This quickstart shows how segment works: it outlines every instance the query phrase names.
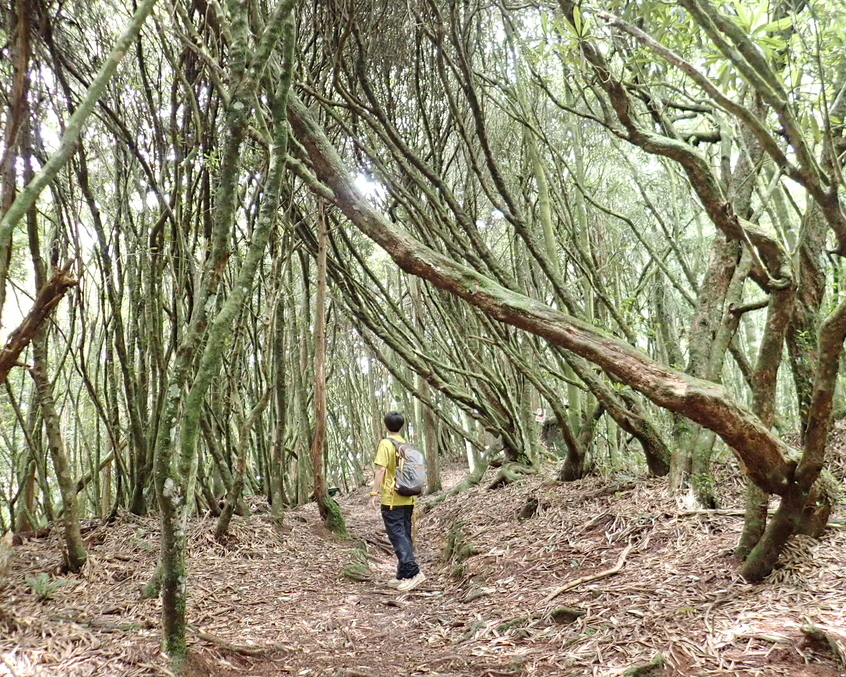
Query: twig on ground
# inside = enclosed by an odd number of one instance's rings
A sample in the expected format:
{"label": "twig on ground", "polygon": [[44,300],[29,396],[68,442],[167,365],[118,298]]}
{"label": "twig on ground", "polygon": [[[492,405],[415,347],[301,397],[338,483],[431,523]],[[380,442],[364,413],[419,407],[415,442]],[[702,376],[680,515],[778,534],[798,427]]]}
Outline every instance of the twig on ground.
{"label": "twig on ground", "polygon": [[287,645],[278,643],[268,646],[258,646],[236,645],[214,635],[203,632],[193,627],[189,629],[195,633],[198,638],[216,645],[224,649],[240,655],[244,655],[254,657],[262,656],[279,651],[278,652],[290,651],[291,647]]}
{"label": "twig on ground", "polygon": [[618,573],[622,568],[625,562],[627,556],[634,545],[628,544],[621,553],[615,565],[611,568],[601,572],[570,581],[551,592],[542,602],[544,605],[562,593],[577,586],[607,577]]}
{"label": "twig on ground", "polygon": [[19,676],[11,665],[6,660],[2,653],[0,653],[0,660],[3,664],[9,671],[11,677],[19,677]]}

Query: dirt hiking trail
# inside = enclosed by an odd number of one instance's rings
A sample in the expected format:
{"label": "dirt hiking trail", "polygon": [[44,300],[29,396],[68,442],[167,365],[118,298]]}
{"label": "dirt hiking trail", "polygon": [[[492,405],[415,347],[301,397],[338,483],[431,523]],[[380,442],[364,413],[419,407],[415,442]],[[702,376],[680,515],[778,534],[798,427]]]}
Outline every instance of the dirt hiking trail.
{"label": "dirt hiking trail", "polygon": [[[551,467],[547,473],[492,492],[481,486],[425,509],[417,524],[417,557],[429,580],[405,595],[385,586],[396,565],[377,512],[371,509],[366,487],[339,498],[352,538],[337,540],[322,527],[314,503],[288,512],[280,529],[265,512],[235,520],[226,544],[213,540],[214,518],[193,520],[190,535],[190,616],[194,675],[261,677],[288,675],[315,677],[586,675],[738,675],[832,677],[846,674],[846,533],[838,513],[823,540],[795,539],[780,567],[764,585],[750,586],[739,579],[731,552],[742,525],[739,481],[735,504],[722,511],[691,511],[668,495],[665,481],[588,479],[570,484],[555,483]],[[0,676],[145,676],[170,674],[158,648],[159,604],[138,594],[154,571],[159,543],[157,519],[123,515],[112,525],[93,525],[86,535],[91,557],[81,576],[59,576],[50,597],[39,602],[31,581],[40,573],[56,574],[61,566],[57,536],[29,539],[12,550],[13,568],[0,602]]]}

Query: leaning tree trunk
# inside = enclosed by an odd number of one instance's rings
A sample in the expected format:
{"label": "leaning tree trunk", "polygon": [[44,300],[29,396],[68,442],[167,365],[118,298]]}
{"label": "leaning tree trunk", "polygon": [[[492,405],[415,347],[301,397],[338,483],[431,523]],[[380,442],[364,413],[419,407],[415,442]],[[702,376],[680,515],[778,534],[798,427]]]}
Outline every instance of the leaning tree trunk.
{"label": "leaning tree trunk", "polygon": [[[795,470],[789,491],[782,496],[780,504],[773,517],[745,560],[740,572],[748,580],[761,580],[772,570],[789,537],[795,533],[806,533],[816,536],[820,535],[832,505],[832,496],[820,475],[824,465],[825,450],[832,418],[831,413],[846,330],[846,300],[842,302],[822,323],[816,345],[810,336],[803,336],[801,340],[809,345],[793,345],[790,354],[807,359],[817,356],[813,369],[794,369],[799,398],[808,404],[802,432],[802,455]],[[824,237],[818,208],[811,205],[800,235],[800,270],[809,285],[808,289],[803,288],[788,300],[795,305],[792,314],[799,328],[810,331],[816,323],[811,316],[821,302],[822,294],[819,261],[824,247]],[[842,119],[846,101],[841,101],[838,113]],[[804,378],[813,378],[813,384],[809,392]]]}
{"label": "leaning tree trunk", "polygon": [[[767,320],[758,355],[756,369],[753,375],[753,411],[764,425],[771,427],[775,418],[775,404],[777,385],[777,379],[785,337],[791,318],[796,289],[792,286],[786,289],[773,292],[770,297]],[[742,558],[747,556],[762,537],[766,523],[768,496],[762,489],[747,479],[746,512],[743,531],[735,554]],[[787,501],[788,492],[783,499],[791,504],[793,500]]]}

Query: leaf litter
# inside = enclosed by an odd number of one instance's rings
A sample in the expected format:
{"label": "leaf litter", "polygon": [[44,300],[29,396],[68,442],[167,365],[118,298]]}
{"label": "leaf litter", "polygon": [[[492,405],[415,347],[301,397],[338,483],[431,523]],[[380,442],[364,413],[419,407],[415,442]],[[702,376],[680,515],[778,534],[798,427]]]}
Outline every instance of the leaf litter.
{"label": "leaf litter", "polygon": [[[470,676],[545,675],[735,675],[832,677],[846,675],[846,538],[841,508],[832,516],[833,526],[820,541],[796,537],[768,581],[752,587],[741,580],[731,553],[742,528],[740,480],[726,469],[720,483],[725,510],[697,511],[669,495],[665,480],[591,478],[567,484],[557,482],[551,469],[492,492],[481,485],[439,503],[425,498],[416,529],[418,559],[428,578],[418,589],[402,595],[384,585],[396,568],[378,513],[371,509],[365,487],[339,498],[352,539],[338,540],[322,526],[314,503],[287,512],[282,526],[274,523],[261,499],[254,499],[252,517],[234,519],[225,543],[213,540],[214,517],[192,520],[188,547],[190,637],[193,675],[382,677],[386,675]],[[80,575],[62,575],[58,535],[28,540],[12,549],[12,568],[0,597],[0,677],[171,675],[159,648],[160,601],[143,599],[139,592],[154,572],[159,544],[157,519],[123,514],[112,524],[93,523],[86,535],[91,558]],[[41,573],[65,581],[41,600],[28,582]],[[518,517],[526,504],[534,501],[530,518]],[[354,562],[356,576],[345,575]]]}

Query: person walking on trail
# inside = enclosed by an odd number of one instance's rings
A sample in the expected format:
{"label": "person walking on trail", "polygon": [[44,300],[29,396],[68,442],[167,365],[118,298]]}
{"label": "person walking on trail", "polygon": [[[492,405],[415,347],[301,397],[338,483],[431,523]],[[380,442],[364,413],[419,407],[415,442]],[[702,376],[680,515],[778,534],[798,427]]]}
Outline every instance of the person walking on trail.
{"label": "person walking on trail", "polygon": [[380,510],[387,534],[398,560],[396,578],[388,582],[389,586],[404,592],[413,589],[425,580],[426,576],[421,572],[415,559],[412,538],[412,520],[414,508],[414,496],[404,496],[397,493],[395,485],[398,452],[396,446],[388,437],[401,444],[406,442],[399,434],[405,422],[404,416],[399,412],[393,411],[386,414],[383,420],[388,436],[379,442],[374,463],[377,467],[371,494],[371,503],[374,509]]}

